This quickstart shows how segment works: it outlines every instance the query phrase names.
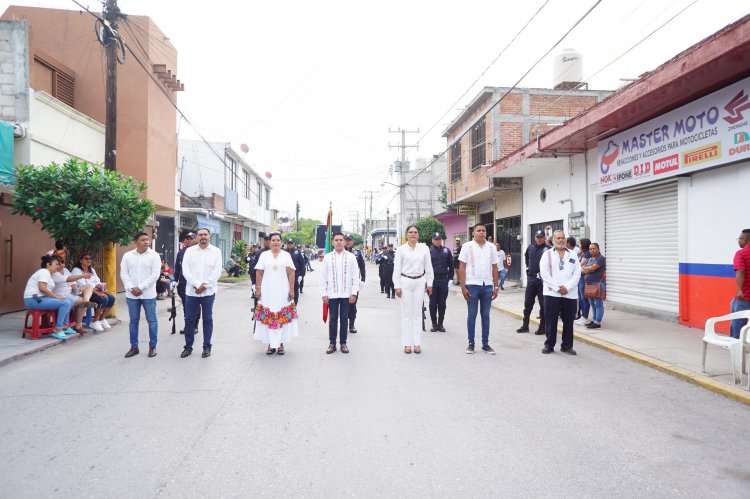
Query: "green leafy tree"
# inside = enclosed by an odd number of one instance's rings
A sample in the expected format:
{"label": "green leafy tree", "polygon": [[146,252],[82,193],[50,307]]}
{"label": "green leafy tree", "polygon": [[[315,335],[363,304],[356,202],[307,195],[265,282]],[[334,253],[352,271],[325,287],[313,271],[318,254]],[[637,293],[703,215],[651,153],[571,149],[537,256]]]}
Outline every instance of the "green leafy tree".
{"label": "green leafy tree", "polygon": [[292,232],[285,232],[282,236],[282,242],[285,243],[289,239],[294,240],[297,245],[306,244],[305,242],[307,238],[307,235],[301,231],[297,232],[296,230]]}
{"label": "green leafy tree", "polygon": [[[299,231],[292,231],[283,234],[284,241],[288,238],[294,239],[297,245],[311,244],[315,244],[315,233],[317,225],[322,224],[322,222],[318,220],[305,218],[299,218]],[[297,221],[292,221],[291,226],[296,229],[297,225]]]}
{"label": "green leafy tree", "polygon": [[71,255],[86,251],[96,254],[105,244],[112,243],[124,245],[130,244],[134,235],[143,228],[154,212],[154,205],[152,201],[140,198],[146,188],[146,184],[81,160],[71,158],[61,165],[54,163],[44,167],[36,167],[32,165],[18,166],[14,193],[13,214],[19,213],[30,217],[55,239],[63,239]]}
{"label": "green leafy tree", "polygon": [[413,223],[417,228],[419,232],[419,241],[427,244],[431,244],[432,234],[435,232],[439,232],[445,238],[445,229],[442,223],[433,217],[424,217]]}

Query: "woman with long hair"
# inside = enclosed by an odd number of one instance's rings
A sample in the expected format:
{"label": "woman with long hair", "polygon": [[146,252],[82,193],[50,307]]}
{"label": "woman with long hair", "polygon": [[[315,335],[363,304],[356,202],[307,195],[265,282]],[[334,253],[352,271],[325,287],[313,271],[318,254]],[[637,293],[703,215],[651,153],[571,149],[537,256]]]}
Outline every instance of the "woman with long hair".
{"label": "woman with long hair", "polygon": [[289,253],[281,249],[281,237],[279,233],[272,233],[270,241],[270,250],[262,252],[255,266],[256,276],[256,297],[258,303],[254,312],[255,326],[253,338],[268,345],[266,355],[275,353],[282,356],[285,352],[284,343],[287,343],[298,335],[297,312],[293,298],[294,290],[295,266]]}
{"label": "woman with long hair", "polygon": [[424,243],[418,243],[419,233],[416,226],[410,225],[406,230],[407,242],[400,246],[396,253],[393,276],[395,293],[401,300],[401,316],[402,344],[404,348],[404,353],[409,354],[413,351],[417,354],[421,353],[422,311],[425,290],[431,295],[434,276],[429,249]]}
{"label": "woman with long hair", "polygon": [[101,281],[92,265],[92,255],[88,252],[82,252],[79,256],[78,262],[71,272],[72,275],[85,274],[91,274],[91,277],[81,279],[82,285],[91,284],[94,286],[93,293],[89,301],[96,303],[97,307],[94,311],[94,316],[89,326],[93,330],[101,332],[112,327],[106,320],[105,317],[115,302],[115,297],[107,292],[106,284]]}
{"label": "woman with long hair", "polygon": [[61,264],[56,256],[46,255],[41,258],[41,268],[34,273],[27,282],[24,292],[24,305],[31,310],[53,310],[57,312],[57,317],[52,336],[57,339],[63,339],[68,335],[78,334],[68,327],[71,303],[65,296],[54,293],[55,283],[51,274],[58,272]]}

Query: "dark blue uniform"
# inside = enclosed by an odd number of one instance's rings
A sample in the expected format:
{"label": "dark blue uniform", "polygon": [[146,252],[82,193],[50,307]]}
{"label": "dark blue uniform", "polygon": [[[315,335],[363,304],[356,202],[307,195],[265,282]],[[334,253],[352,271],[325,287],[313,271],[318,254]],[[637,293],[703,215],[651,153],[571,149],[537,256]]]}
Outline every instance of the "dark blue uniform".
{"label": "dark blue uniform", "polygon": [[295,306],[298,302],[300,289],[299,285],[300,277],[304,278],[306,271],[306,267],[304,261],[304,257],[301,251],[295,248],[291,250],[285,249],[285,251],[289,252],[292,260],[295,266],[294,293],[294,300]]}
{"label": "dark blue uniform", "polygon": [[539,275],[540,270],[539,263],[543,253],[549,248],[543,242],[541,245],[533,244],[529,245],[525,253],[525,260],[527,272],[527,285],[525,293],[524,310],[524,314],[522,327],[517,330],[517,332],[528,332],[530,316],[534,305],[534,300],[538,299],[540,310],[540,325],[535,334],[544,334],[545,317],[544,312],[543,282]]}
{"label": "dark blue uniform", "polygon": [[[359,271],[359,277],[361,282],[365,282],[365,277],[366,271],[364,258],[361,251],[351,248],[346,250],[355,255]],[[356,334],[355,322],[357,314],[357,310],[358,292],[354,303],[350,303],[348,311],[349,332]]]}
{"label": "dark blue uniform", "polygon": [[379,256],[375,263],[381,266],[380,267],[382,274],[382,278],[387,298],[395,298],[395,292],[393,280],[392,281],[395,262],[395,254],[390,251],[386,251]]}
{"label": "dark blue uniform", "polygon": [[[183,311],[184,323],[187,324],[186,307],[185,308],[186,298],[186,285],[187,283],[182,270],[182,264],[185,252],[188,247],[184,247],[177,252],[174,268],[173,277],[178,283],[177,291],[183,305]],[[201,314],[200,306],[198,307],[195,322],[197,329]],[[179,332],[184,335],[184,329]]]}
{"label": "dark blue uniform", "polygon": [[438,247],[430,246],[430,253],[434,276],[432,291],[429,302],[429,307],[432,324],[431,331],[445,331],[443,324],[448,293],[448,281],[452,278],[454,271],[454,262],[451,250],[443,246]]}

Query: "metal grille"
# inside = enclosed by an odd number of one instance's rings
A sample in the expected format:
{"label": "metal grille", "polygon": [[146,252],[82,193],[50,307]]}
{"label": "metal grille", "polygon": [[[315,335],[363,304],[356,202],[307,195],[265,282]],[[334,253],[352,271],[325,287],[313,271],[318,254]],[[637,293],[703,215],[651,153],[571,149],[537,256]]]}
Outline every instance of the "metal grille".
{"label": "metal grille", "polygon": [[627,305],[677,314],[679,305],[678,205],[677,181],[639,189],[633,191],[607,195],[605,202],[605,253],[607,265],[607,299]]}
{"label": "metal grille", "polygon": [[58,70],[55,70],[55,97],[71,107],[74,107],[74,94],[75,78]]}

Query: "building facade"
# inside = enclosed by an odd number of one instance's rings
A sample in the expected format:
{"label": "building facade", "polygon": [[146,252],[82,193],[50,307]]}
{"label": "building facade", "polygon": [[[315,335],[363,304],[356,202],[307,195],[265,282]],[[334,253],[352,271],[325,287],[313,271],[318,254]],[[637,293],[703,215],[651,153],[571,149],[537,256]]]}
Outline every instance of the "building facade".
{"label": "building facade", "polygon": [[180,197],[180,216],[179,229],[181,241],[187,232],[206,226],[212,233],[212,243],[221,249],[225,261],[229,259],[233,242],[242,239],[250,244],[258,241],[272,226],[272,215],[270,207],[271,186],[266,179],[257,173],[229,143],[215,142],[206,142],[199,140],[179,139],[179,166],[176,180]]}
{"label": "building facade", "polygon": [[[447,143],[447,203],[457,208],[458,215],[465,215],[467,224],[466,237],[471,237],[468,228],[479,222],[486,223],[488,234],[501,242],[513,260],[520,261],[522,246],[519,238],[522,212],[522,181],[518,178],[493,178],[488,176],[487,169],[494,162],[524,145],[537,139],[546,132],[603,100],[610,92],[604,91],[525,88],[485,87],[443,133]],[[512,266],[508,277],[516,280],[519,276],[518,269]]]}
{"label": "building facade", "polygon": [[702,327],[708,317],[726,314],[735,288],[732,262],[738,233],[749,226],[745,205],[750,178],[750,114],[747,103],[750,92],[750,16],[746,16],[683,52],[585,112],[493,164],[487,173],[493,178],[523,178],[523,222],[521,231],[525,244],[531,240],[531,232],[539,227],[551,230],[558,227],[577,236],[586,236],[598,243],[607,259],[607,300],[622,309],[631,309],[643,314],[673,320],[692,327]]}

